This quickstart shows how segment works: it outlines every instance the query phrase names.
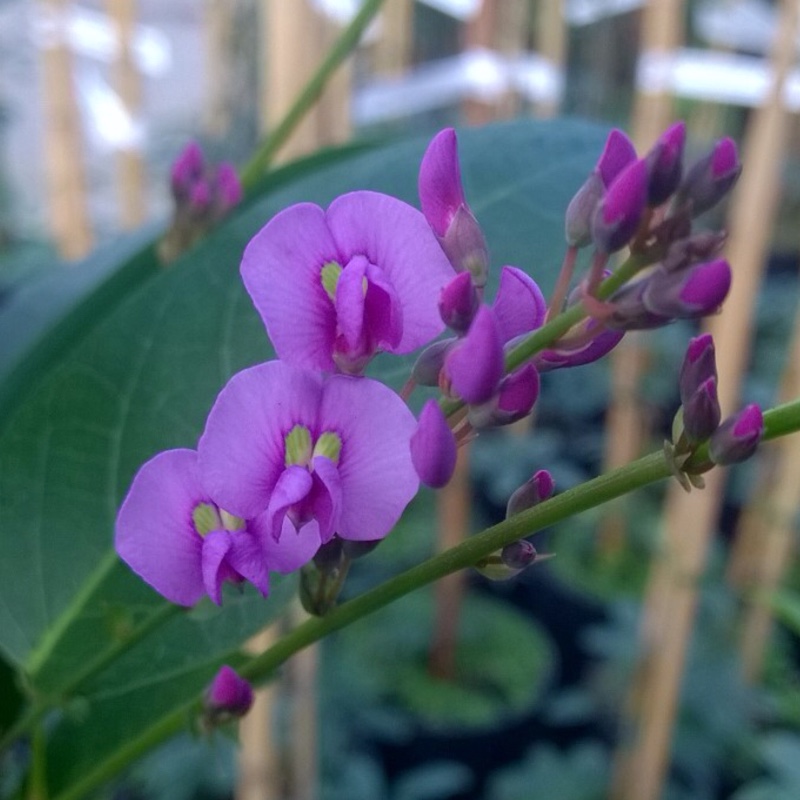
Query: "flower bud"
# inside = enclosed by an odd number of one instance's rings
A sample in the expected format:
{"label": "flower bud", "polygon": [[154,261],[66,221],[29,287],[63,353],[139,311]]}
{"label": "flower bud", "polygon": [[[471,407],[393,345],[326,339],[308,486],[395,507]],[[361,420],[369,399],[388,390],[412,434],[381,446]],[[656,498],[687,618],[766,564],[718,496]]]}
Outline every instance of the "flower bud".
{"label": "flower bud", "polygon": [[658,206],[665,202],[678,188],[682,174],[682,160],[686,129],[685,123],[681,121],[671,126],[663,133],[654,147],[645,158],[648,169],[649,178],[648,185],[648,204],[652,207]]}
{"label": "flower bud", "polygon": [[728,194],[736,183],[741,172],[741,167],[735,142],[728,136],[717,142],[711,152],[700,159],[691,167],[678,191],[678,205],[689,205],[691,216],[698,216],[714,206]]}
{"label": "flower bud", "polygon": [[488,401],[495,395],[504,372],[503,347],[493,313],[487,306],[481,305],[466,336],[453,346],[445,358],[445,369],[453,390],[458,395],[467,403],[479,405]]}
{"label": "flower bud", "polygon": [[460,334],[467,331],[479,306],[479,299],[469,272],[463,272],[457,274],[442,290],[439,301],[439,309],[442,319],[447,327]]}
{"label": "flower bud", "polygon": [[424,349],[417,359],[412,369],[411,376],[415,383],[422,386],[437,386],[439,382],[439,376],[444,364],[446,356],[457,340],[453,337],[435,342]]}
{"label": "flower bud", "polygon": [[614,294],[609,301],[614,307],[614,311],[604,322],[608,328],[621,331],[642,330],[660,327],[672,321],[672,317],[652,312],[644,305],[643,296],[652,278],[646,277],[625,286]]}
{"label": "flower bud", "polygon": [[683,237],[674,241],[670,246],[666,256],[661,263],[662,268],[668,272],[677,272],[685,269],[697,263],[711,260],[720,253],[727,237],[724,232],[702,232],[689,236]]}
{"label": "flower bud", "polygon": [[619,173],[596,209],[592,222],[592,239],[596,247],[603,252],[611,253],[625,246],[636,232],[647,202],[647,190],[648,180],[646,163],[641,159],[631,163]]}
{"label": "flower bud", "polygon": [[516,576],[525,569],[535,563],[538,559],[538,554],[533,544],[526,540],[519,540],[506,546],[478,562],[475,566],[480,573],[491,580],[507,580]]}
{"label": "flower bud", "polygon": [[528,363],[502,380],[498,394],[483,406],[470,406],[469,419],[474,428],[478,429],[511,424],[529,415],[539,395],[540,381],[538,373],[533,364]]}
{"label": "flower bud", "polygon": [[253,691],[249,682],[239,676],[231,667],[225,665],[220,668],[206,692],[204,698],[205,720],[212,725],[220,724],[245,715],[253,704]]}
{"label": "flower bud", "polygon": [[764,426],[762,413],[760,408],[756,403],[747,406],[739,412],[723,421],[711,437],[709,443],[709,454],[713,462],[719,465],[728,465],[738,463],[747,459],[754,453],[764,433]]}
{"label": "flower bud", "polygon": [[602,153],[595,167],[606,189],[610,187],[619,174],[637,158],[635,147],[626,134],[618,129],[613,129],[608,136]]}
{"label": "flower bud", "polygon": [[195,141],[191,141],[184,148],[173,163],[171,171],[171,182],[172,190],[176,197],[186,197],[192,185],[202,176],[204,169],[204,157],[200,145]]}
{"label": "flower bud", "polygon": [[343,540],[343,551],[346,557],[355,560],[363,557],[374,551],[383,539],[365,540],[361,541],[355,540]]}
{"label": "flower bud", "polygon": [[576,248],[582,248],[592,243],[592,221],[597,207],[604,195],[605,189],[602,179],[597,171],[593,171],[569,203],[565,216],[565,236],[568,246]]}
{"label": "flower bud", "polygon": [[189,208],[196,214],[201,215],[210,207],[212,200],[211,188],[206,180],[201,178],[192,185],[189,191]]}
{"label": "flower bud", "polygon": [[587,319],[582,324],[580,330],[588,331],[594,328],[598,328],[598,333],[584,345],[575,349],[557,347],[542,351],[535,356],[534,363],[541,372],[550,371],[561,368],[573,367],[591,363],[598,360],[606,355],[620,342],[624,335],[624,330],[609,329],[594,319]]}
{"label": "flower bud", "polygon": [[507,504],[506,517],[509,518],[546,500],[553,494],[555,486],[551,474],[546,470],[539,470],[512,494]]}
{"label": "flower bud", "polygon": [[679,389],[682,404],[686,404],[702,383],[711,378],[717,378],[714,343],[711,334],[705,333],[690,340],[679,374]]}
{"label": "flower bud", "polygon": [[683,424],[684,432],[690,442],[697,443],[705,441],[712,435],[719,425],[721,417],[721,412],[717,394],[717,378],[713,376],[703,381],[683,404]]}
{"label": "flower bud", "polygon": [[218,165],[216,176],[216,196],[220,215],[223,216],[242,201],[243,191],[239,177],[233,165],[228,162],[223,162]]}
{"label": "flower bud", "polygon": [[439,405],[435,400],[429,399],[421,411],[417,428],[410,440],[410,447],[412,463],[423,484],[432,488],[441,488],[448,483],[455,469],[457,453],[455,438]]}
{"label": "flower bud", "polygon": [[690,319],[698,318],[715,312],[723,302],[729,291],[732,278],[730,266],[725,259],[718,260],[696,265],[684,271],[669,273],[661,267],[655,270],[642,294],[642,299],[646,308],[656,314],[672,317]]}

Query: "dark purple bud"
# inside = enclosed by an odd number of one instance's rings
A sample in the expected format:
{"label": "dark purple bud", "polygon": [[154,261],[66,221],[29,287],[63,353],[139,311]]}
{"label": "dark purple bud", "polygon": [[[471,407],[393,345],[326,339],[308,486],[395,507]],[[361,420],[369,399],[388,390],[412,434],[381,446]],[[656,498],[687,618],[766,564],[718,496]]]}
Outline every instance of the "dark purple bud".
{"label": "dark purple bud", "polygon": [[197,213],[203,213],[210,207],[212,200],[211,188],[206,180],[201,178],[192,185],[189,191],[189,205],[192,210]]}
{"label": "dark purple bud", "polygon": [[607,138],[604,149],[596,165],[596,169],[605,187],[609,188],[623,169],[636,160],[637,156],[634,145],[624,132],[614,128]]}
{"label": "dark purple bud", "polygon": [[678,191],[678,205],[689,205],[691,216],[697,216],[716,205],[731,191],[742,171],[735,142],[727,136],[717,142],[711,152],[700,159],[691,167]]}
{"label": "dark purple bud", "polygon": [[682,160],[685,141],[686,127],[683,121],[674,124],[663,133],[654,147],[645,158],[648,168],[649,175],[648,192],[648,204],[652,207],[658,206],[665,202],[678,188],[682,175]]}
{"label": "dark purple bud", "polygon": [[642,160],[637,160],[625,167],[610,186],[604,198],[596,209],[592,222],[592,238],[596,247],[603,252],[610,253],[622,248],[628,243],[636,231],[647,203],[647,164]]}
{"label": "dark purple bud", "polygon": [[679,386],[681,403],[685,405],[701,384],[711,378],[717,378],[714,343],[711,334],[706,333],[690,340],[679,374]]}
{"label": "dark purple bud", "polygon": [[747,406],[737,414],[730,417],[723,422],[712,435],[709,442],[709,454],[713,462],[720,465],[728,465],[738,463],[747,459],[754,453],[764,433],[764,426],[762,412],[758,405],[752,404]]}
{"label": "dark purple bud", "polygon": [[439,302],[439,309],[442,319],[447,326],[457,333],[462,334],[468,330],[480,303],[470,272],[463,272],[457,274],[442,290]]}
{"label": "dark purple bud", "polygon": [[529,415],[539,395],[540,383],[538,372],[532,363],[528,363],[503,379],[497,396],[483,406],[470,406],[469,420],[476,429],[501,426],[513,423]]}
{"label": "dark purple bud", "polygon": [[563,349],[555,348],[542,351],[535,357],[534,362],[540,372],[550,371],[561,368],[574,367],[594,362],[605,356],[620,342],[624,335],[624,331],[605,328],[601,323],[593,319],[584,321],[583,330],[590,330],[596,327],[599,332],[587,344],[575,349]]}
{"label": "dark purple bud", "polygon": [[656,269],[650,278],[642,296],[646,308],[653,313],[672,317],[690,319],[702,317],[714,312],[719,308],[729,291],[732,277],[730,266],[726,260],[719,259],[714,261],[700,264],[682,272],[669,273],[660,268]]}
{"label": "dark purple bud", "polygon": [[503,348],[494,315],[488,306],[481,305],[467,334],[447,354],[445,361],[445,370],[450,381],[453,391],[469,404],[480,405],[488,401],[495,395],[504,372]]}
{"label": "dark purple bud", "polygon": [[216,176],[217,201],[221,213],[225,214],[241,202],[243,194],[242,186],[237,173],[233,165],[228,162],[223,162],[218,165]]}
{"label": "dark purple bud", "polygon": [[700,384],[694,392],[683,404],[683,425],[685,434],[691,442],[696,443],[702,442],[708,439],[718,427],[721,419],[721,412],[717,394],[717,380],[713,375]]}
{"label": "dark purple bud", "polygon": [[411,376],[415,383],[422,386],[438,386],[440,373],[444,365],[446,355],[456,342],[455,337],[435,342],[424,349],[413,366]]}
{"label": "dark purple bud", "polygon": [[533,544],[526,540],[518,540],[502,548],[501,555],[502,562],[508,567],[513,570],[520,571],[532,565],[535,561],[537,557],[537,552]]}
{"label": "dark purple bud", "polygon": [[206,715],[210,722],[217,723],[244,716],[253,704],[253,691],[249,682],[239,676],[231,667],[224,665],[218,671],[211,684],[206,691],[204,701]]}
{"label": "dark purple bud", "polygon": [[539,470],[512,494],[507,504],[506,517],[511,517],[542,502],[552,496],[555,486],[551,474],[546,470]]}
{"label": "dark purple bud", "polygon": [[655,313],[649,310],[644,304],[643,296],[649,285],[651,278],[647,277],[625,286],[614,294],[609,301],[614,307],[613,314],[603,321],[608,328],[621,331],[643,330],[661,327],[672,321],[673,317]]}
{"label": "dark purple bud", "polygon": [[452,476],[456,464],[457,448],[453,434],[439,405],[435,400],[429,399],[421,411],[417,428],[410,440],[411,457],[413,465],[423,484],[432,488],[440,488],[447,484]]}
{"label": "dark purple bud", "polygon": [[588,246],[592,241],[591,231],[593,218],[597,207],[606,192],[603,182],[598,172],[593,171],[569,203],[565,217],[565,237],[568,245],[577,248]]}
{"label": "dark purple bud", "polygon": [[204,157],[200,145],[195,141],[190,141],[178,156],[173,164],[171,172],[171,185],[176,196],[183,197],[187,196],[190,189],[194,182],[201,178],[204,170]]}
{"label": "dark purple bud", "polygon": [[727,237],[725,232],[703,232],[673,241],[669,248],[667,255],[661,263],[662,268],[669,272],[676,272],[687,268],[697,263],[711,260],[720,253]]}

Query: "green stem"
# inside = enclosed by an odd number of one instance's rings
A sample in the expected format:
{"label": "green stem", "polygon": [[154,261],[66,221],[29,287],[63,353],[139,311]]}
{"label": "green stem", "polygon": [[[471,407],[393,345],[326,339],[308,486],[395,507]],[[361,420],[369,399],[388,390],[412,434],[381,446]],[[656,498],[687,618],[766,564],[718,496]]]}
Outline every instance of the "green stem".
{"label": "green stem", "polygon": [[279,124],[267,137],[243,170],[241,174],[242,183],[248,189],[253,187],[263,175],[275,155],[286,142],[298,124],[319,98],[331,76],[352,52],[360,40],[362,35],[383,4],[386,0],[366,0],[358,12],[336,41],[316,71]]}
{"label": "green stem", "polygon": [[[559,494],[468,539],[461,544],[412,568],[366,593],[337,607],[324,617],[310,619],[290,632],[263,653],[255,657],[238,671],[243,677],[258,682],[266,679],[291,656],[328,635],[382,608],[403,596],[458,570],[469,567],[505,545],[608,501],[670,476],[671,472],[662,452],[658,451]],[[77,783],[57,796],[54,800],[78,800],[110,779],[133,760],[181,729],[192,709],[197,707],[197,699],[171,712],[100,764]],[[800,398],[764,413],[765,440],[800,431]]]}

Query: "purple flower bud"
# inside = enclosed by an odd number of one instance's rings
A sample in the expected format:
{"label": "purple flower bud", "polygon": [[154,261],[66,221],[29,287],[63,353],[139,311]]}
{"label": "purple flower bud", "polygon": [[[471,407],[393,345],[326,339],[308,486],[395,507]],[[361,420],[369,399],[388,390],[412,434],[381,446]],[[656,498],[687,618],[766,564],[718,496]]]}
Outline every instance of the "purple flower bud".
{"label": "purple flower bud", "polygon": [[520,571],[528,567],[534,563],[537,557],[537,553],[536,549],[532,543],[523,539],[512,543],[502,548],[501,555],[502,562],[510,569]]}
{"label": "purple flower bud", "polygon": [[689,440],[694,443],[702,442],[708,439],[718,427],[721,419],[721,412],[717,394],[717,378],[713,376],[704,380],[683,404],[683,423],[684,431]]}
{"label": "purple flower bud", "polygon": [[597,171],[593,171],[569,203],[565,216],[565,237],[568,245],[577,248],[588,246],[592,241],[591,231],[593,218],[597,207],[606,192],[602,179]]}
{"label": "purple flower bud", "polygon": [[647,277],[625,286],[614,294],[609,301],[614,306],[614,310],[610,317],[603,321],[608,328],[622,331],[643,330],[660,327],[672,321],[672,317],[654,313],[645,306],[642,298],[649,285],[651,278]]}
{"label": "purple flower bud", "polygon": [[195,141],[191,141],[183,149],[174,162],[171,171],[171,183],[173,191],[177,196],[186,196],[193,183],[202,176],[204,168],[204,157],[200,145]]}
{"label": "purple flower bud", "polygon": [[709,379],[717,377],[714,342],[711,334],[706,333],[690,340],[679,374],[679,386],[681,403],[685,405],[702,383]]}
{"label": "purple flower bud", "polygon": [[475,429],[507,425],[526,417],[531,411],[539,395],[540,383],[538,372],[532,363],[528,363],[502,380],[498,394],[483,406],[471,406],[469,418]]}
{"label": "purple flower bud", "polygon": [[457,274],[442,290],[439,302],[439,309],[442,319],[447,326],[456,332],[461,334],[467,331],[479,307],[479,300],[469,272],[463,272]]}
{"label": "purple flower bud", "polygon": [[621,171],[609,188],[604,198],[596,209],[592,222],[592,238],[595,245],[599,250],[608,253],[614,252],[627,244],[636,231],[647,203],[647,166],[644,160],[638,160],[631,163]]}
{"label": "purple flower bud", "polygon": [[680,183],[682,174],[682,159],[685,141],[686,127],[684,122],[680,121],[674,124],[663,133],[654,147],[645,158],[648,168],[649,175],[648,192],[648,202],[650,206],[655,207],[660,205],[668,199],[677,189]]}
{"label": "purple flower bud", "polygon": [[624,132],[614,128],[607,138],[604,149],[596,166],[596,171],[600,176],[604,185],[608,189],[623,169],[636,160],[637,156],[634,145]]}
{"label": "purple flower bud", "polygon": [[249,682],[239,676],[231,667],[225,665],[220,668],[206,692],[204,702],[207,717],[213,724],[244,716],[253,704],[253,691]]}
{"label": "purple flower bud", "polygon": [[466,336],[449,351],[445,359],[445,369],[451,383],[452,388],[466,403],[478,405],[485,403],[495,395],[504,372],[503,346],[494,316],[488,306],[481,305]]}
{"label": "purple flower bud", "polygon": [[488,249],[482,232],[466,201],[462,184],[458,158],[456,132],[451,128],[446,128],[436,135],[429,145],[421,162],[418,181],[418,187],[422,211],[454,268],[458,271],[467,270],[473,275],[475,285],[479,287],[485,285],[488,268]]}
{"label": "purple flower bud", "polygon": [[417,359],[412,369],[411,376],[415,383],[422,386],[438,386],[440,374],[445,362],[446,355],[455,344],[457,340],[453,337],[435,342],[424,349]]}
{"label": "purple flower bud", "polygon": [[210,207],[212,199],[211,188],[205,179],[200,179],[191,186],[189,193],[189,204],[191,209],[197,213],[202,213]]}
{"label": "purple flower bud", "polygon": [[422,483],[432,488],[440,488],[446,485],[452,476],[456,464],[457,448],[454,436],[440,407],[435,400],[429,399],[421,411],[417,428],[410,440],[411,459],[414,467]]}
{"label": "purple flower bud", "polygon": [[666,256],[661,263],[662,268],[669,272],[676,272],[687,268],[699,262],[710,261],[720,253],[727,237],[724,232],[702,232],[673,241],[669,248]]}
{"label": "purple flower bud", "polygon": [[700,159],[691,167],[678,191],[678,205],[690,205],[691,216],[697,216],[714,206],[730,192],[742,171],[735,142],[728,136],[717,142],[711,152]]}
{"label": "purple flower bud", "polygon": [[574,350],[554,348],[542,351],[535,357],[534,362],[540,372],[550,371],[561,368],[574,367],[594,362],[605,356],[620,342],[624,335],[624,330],[607,329],[594,319],[588,319],[583,324],[583,330],[597,328],[599,332],[586,344]]}
{"label": "purple flower bud", "polygon": [[216,190],[218,205],[222,214],[226,214],[231,209],[237,205],[241,201],[243,194],[242,186],[235,168],[230,162],[223,162],[218,165],[216,176]]}
{"label": "purple flower bud", "polygon": [[511,517],[542,502],[552,496],[555,486],[551,474],[546,470],[539,470],[512,494],[507,504],[506,517]]}
{"label": "purple flower bud", "polygon": [[752,404],[747,406],[738,413],[723,421],[711,437],[709,443],[709,453],[712,460],[719,465],[728,465],[738,463],[747,459],[754,453],[763,435],[764,427],[762,412],[758,405]]}
{"label": "purple flower bud", "polygon": [[647,309],[653,313],[671,317],[691,319],[702,317],[716,311],[723,302],[729,291],[732,277],[730,266],[725,259],[700,264],[681,272],[669,273],[660,268],[655,270],[643,292],[642,299]]}

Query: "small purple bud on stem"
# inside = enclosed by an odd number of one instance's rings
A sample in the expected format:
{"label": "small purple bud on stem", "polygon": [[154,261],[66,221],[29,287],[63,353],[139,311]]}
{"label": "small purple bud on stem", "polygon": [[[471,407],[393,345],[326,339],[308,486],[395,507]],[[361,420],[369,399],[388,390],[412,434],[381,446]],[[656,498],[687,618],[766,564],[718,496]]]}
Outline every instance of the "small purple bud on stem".
{"label": "small purple bud on stem", "polygon": [[243,191],[239,177],[234,166],[228,162],[223,162],[218,165],[216,175],[216,195],[220,214],[225,215],[234,207],[240,203],[243,196]]}
{"label": "small purple bud on stem", "polygon": [[529,415],[539,395],[540,381],[537,369],[531,362],[521,367],[501,381],[498,394],[483,406],[471,406],[469,410],[469,420],[475,429],[508,425]]}
{"label": "small purple bud on stem", "polygon": [[552,476],[547,470],[539,470],[512,494],[507,504],[506,517],[511,517],[542,502],[552,496],[555,486]]}
{"label": "small purple bud on stem", "polygon": [[647,309],[653,313],[671,317],[693,319],[705,316],[716,311],[720,306],[729,292],[732,276],[730,265],[723,258],[710,262],[699,264],[680,272],[668,272],[660,267],[653,273],[643,294],[642,299]]}
{"label": "small purple bud on stem", "polygon": [[183,149],[174,162],[171,171],[171,187],[177,197],[187,196],[192,185],[202,176],[205,164],[202,149],[196,141],[191,141]]}
{"label": "small purple bud on stem", "polygon": [[243,716],[248,712],[253,702],[253,691],[249,682],[239,676],[231,667],[224,665],[219,669],[212,682],[206,691],[204,699],[205,720],[212,725],[223,723]]}
{"label": "small purple bud on stem", "polygon": [[611,253],[624,247],[635,234],[647,203],[647,189],[648,179],[646,162],[638,159],[625,167],[614,180],[603,199],[596,209],[592,222],[592,240],[599,251],[606,253]]}
{"label": "small purple bud on stem", "polygon": [[711,376],[701,383],[687,400],[683,404],[683,421],[684,433],[691,443],[696,443],[706,441],[718,427],[721,419],[721,412],[717,394],[717,380],[715,376]]}
{"label": "small purple bud on stem", "polygon": [[613,129],[608,136],[602,153],[596,165],[596,170],[606,188],[610,188],[611,185],[624,168],[636,160],[637,156],[634,145],[625,133],[618,129]]}
{"label": "small purple bud on stem", "polygon": [[417,359],[412,369],[411,378],[417,384],[423,386],[438,386],[440,373],[444,365],[446,356],[449,351],[455,344],[457,340],[453,338],[436,341],[424,349]]}
{"label": "small purple bud on stem", "polygon": [[764,433],[764,427],[763,416],[760,408],[756,403],[747,406],[739,412],[723,421],[711,437],[709,443],[709,454],[713,462],[719,465],[729,465],[741,462],[753,455]]}
{"label": "small purple bud on stem", "polygon": [[481,305],[466,336],[449,351],[445,359],[445,369],[453,391],[467,403],[477,405],[485,403],[495,395],[504,372],[503,347],[494,315],[489,306]]}
{"label": "small purple bud on stem", "polygon": [[537,551],[533,544],[526,540],[518,540],[502,548],[501,555],[502,562],[510,569],[520,571],[533,564],[537,557]]}
{"label": "small purple bud on stem", "polygon": [[711,378],[717,378],[714,341],[710,333],[704,333],[690,340],[679,374],[679,386],[681,403],[685,405],[703,382]]}
{"label": "small purple bud on stem", "polygon": [[692,216],[697,216],[713,207],[729,193],[737,181],[742,169],[735,142],[727,136],[717,142],[711,151],[696,162],[689,170],[678,191],[677,205],[687,205]]}
{"label": "small purple bud on stem", "polygon": [[603,182],[598,172],[593,171],[569,203],[565,216],[565,236],[568,246],[575,248],[582,248],[592,243],[592,221],[597,207],[606,192]]}
{"label": "small purple bud on stem", "polygon": [[645,158],[648,168],[649,175],[648,190],[648,203],[652,208],[661,205],[677,190],[681,180],[682,172],[682,161],[686,132],[685,123],[681,121],[674,124],[663,133],[654,147]]}
{"label": "small purple bud on stem", "polygon": [[479,306],[479,299],[469,272],[463,272],[457,274],[442,290],[439,302],[439,309],[442,319],[447,326],[457,333],[462,334],[468,330]]}
{"label": "small purple bud on stem", "polygon": [[441,488],[448,483],[455,469],[457,448],[454,436],[440,407],[435,400],[429,399],[421,411],[417,428],[410,440],[410,451],[413,465],[423,484],[432,488]]}

